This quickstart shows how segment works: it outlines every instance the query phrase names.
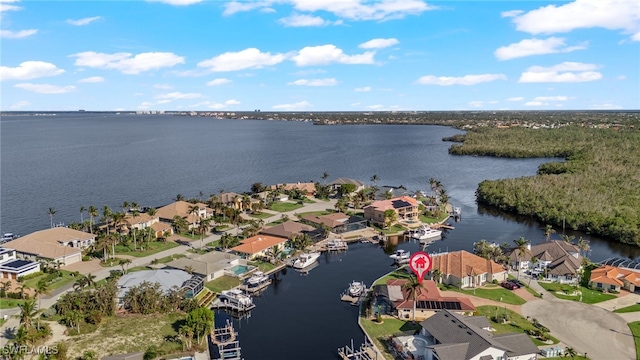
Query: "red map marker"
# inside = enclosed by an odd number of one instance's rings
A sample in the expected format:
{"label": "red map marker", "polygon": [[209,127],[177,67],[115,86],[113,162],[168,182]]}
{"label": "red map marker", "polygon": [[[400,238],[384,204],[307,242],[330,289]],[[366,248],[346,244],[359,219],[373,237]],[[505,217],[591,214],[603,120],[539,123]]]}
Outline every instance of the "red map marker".
{"label": "red map marker", "polygon": [[409,265],[411,269],[416,275],[421,284],[425,274],[431,269],[432,263],[430,256],[424,252],[415,252],[411,257],[409,261]]}

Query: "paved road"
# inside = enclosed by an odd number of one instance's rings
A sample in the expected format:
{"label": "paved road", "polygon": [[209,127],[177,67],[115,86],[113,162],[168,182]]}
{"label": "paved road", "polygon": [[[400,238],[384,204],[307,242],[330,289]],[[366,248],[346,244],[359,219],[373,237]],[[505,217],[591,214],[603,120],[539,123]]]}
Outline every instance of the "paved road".
{"label": "paved road", "polygon": [[635,346],[633,337],[627,325],[627,321],[618,315],[600,307],[569,300],[560,300],[542,288],[536,281],[532,281],[530,286],[543,295],[542,299],[530,301],[521,306],[522,314],[536,319],[551,330],[551,334],[569,346],[595,360],[619,360],[636,359]]}

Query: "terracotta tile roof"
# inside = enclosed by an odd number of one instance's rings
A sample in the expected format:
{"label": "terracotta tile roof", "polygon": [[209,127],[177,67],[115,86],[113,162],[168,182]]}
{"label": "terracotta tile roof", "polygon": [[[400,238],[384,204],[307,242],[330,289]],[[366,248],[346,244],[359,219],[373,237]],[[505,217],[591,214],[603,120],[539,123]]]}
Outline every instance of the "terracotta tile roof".
{"label": "terracotta tile roof", "polygon": [[330,214],[324,215],[319,216],[311,214],[302,215],[301,217],[302,219],[315,224],[323,224],[331,228],[342,225],[349,219],[349,215],[342,213],[334,213]]}
{"label": "terracotta tile roof", "polygon": [[505,271],[503,267],[493,261],[483,258],[471,253],[462,250],[462,251],[451,252],[443,254],[432,255],[432,270],[438,269],[442,274],[453,275],[459,278],[486,273],[495,274],[500,273]]}
{"label": "terracotta tile roof", "polygon": [[141,213],[136,216],[129,215],[127,215],[124,220],[128,225],[143,224],[153,220],[159,216],[153,215],[155,216],[151,216],[145,213]]}
{"label": "terracotta tile roof", "polygon": [[640,287],[640,273],[632,270],[620,268],[608,265],[592,270],[590,280],[592,282],[596,282],[620,286],[624,286],[624,280],[628,281],[638,287]]}
{"label": "terracotta tile roof", "polygon": [[200,203],[193,204],[185,201],[177,201],[175,202],[157,209],[156,215],[161,218],[166,219],[173,219],[174,216],[178,215],[185,218],[189,215],[189,207],[194,205],[198,205],[202,209],[206,209],[207,212],[211,212],[211,209],[207,208],[206,204]]}
{"label": "terracotta tile roof", "polygon": [[61,242],[67,242],[77,240],[95,240],[95,235],[88,233],[64,227],[56,227],[49,229],[41,230],[21,237],[15,240],[5,243],[3,246],[25,253],[32,254],[42,257],[52,259],[57,259],[66,256],[74,255],[81,252],[80,248],[61,245]]}
{"label": "terracotta tile roof", "polygon": [[402,209],[402,208],[418,206],[418,201],[414,198],[407,196],[403,196],[385,200],[380,200],[372,202],[368,207],[372,207],[376,210],[381,211],[392,209]]}
{"label": "terracotta tile roof", "polygon": [[223,193],[217,194],[212,197],[216,199],[225,204],[233,203],[235,198],[235,201],[241,201],[243,197],[239,194],[234,192],[225,192]]}
{"label": "terracotta tile roof", "polygon": [[[421,287],[418,287],[415,298],[416,301],[450,302],[459,302],[462,311],[475,311],[475,307],[471,302],[469,298],[461,297],[442,297],[434,281],[430,280],[424,280]],[[396,279],[387,281],[387,286],[400,286],[404,299],[400,301],[396,301],[394,304],[395,308],[400,309],[413,309],[413,299],[409,297],[409,289],[402,289],[402,286],[410,280],[404,279]]]}
{"label": "terracotta tile roof", "polygon": [[161,222],[157,222],[150,225],[151,228],[156,231],[163,231],[163,232],[171,229],[171,225],[166,223]]}
{"label": "terracotta tile roof", "polygon": [[287,240],[280,237],[276,237],[267,235],[258,235],[246,239],[241,241],[241,244],[235,247],[231,248],[231,250],[238,252],[252,255],[272,247],[273,246],[285,243]]}
{"label": "terracotta tile roof", "polygon": [[315,185],[313,182],[303,183],[297,182],[299,183],[289,183],[272,185],[268,187],[268,189],[273,190],[274,190],[278,188],[289,191],[291,190],[296,189],[306,192],[307,194],[311,194],[315,193],[316,189]]}
{"label": "terracotta tile roof", "polygon": [[351,184],[356,185],[356,187],[364,186],[366,184],[365,183],[361,181],[356,179],[344,178],[338,178],[328,183],[328,185],[334,185]]}
{"label": "terracotta tile roof", "polygon": [[285,238],[290,239],[293,234],[300,234],[306,232],[314,231],[316,229],[309,225],[304,224],[292,221],[288,221],[281,224],[263,229],[260,233],[262,234]]}

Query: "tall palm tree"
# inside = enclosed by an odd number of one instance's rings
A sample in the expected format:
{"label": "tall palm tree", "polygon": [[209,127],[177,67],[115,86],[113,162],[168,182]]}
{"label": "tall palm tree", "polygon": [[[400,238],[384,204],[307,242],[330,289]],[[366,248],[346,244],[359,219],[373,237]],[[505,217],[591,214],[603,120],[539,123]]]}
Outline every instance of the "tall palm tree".
{"label": "tall palm tree", "polygon": [[325,180],[329,177],[329,173],[325,171],[322,176],[321,178],[324,180]]}
{"label": "tall palm tree", "polygon": [[545,240],[548,241],[550,240],[550,236],[554,233],[557,232],[553,229],[552,225],[547,224],[544,229],[544,232]]}
{"label": "tall palm tree", "polygon": [[435,284],[439,284],[442,278],[442,273],[439,269],[435,269],[431,271],[432,279],[437,283]]}
{"label": "tall palm tree", "polygon": [[112,210],[106,205],[104,205],[102,211],[104,220],[106,224],[106,233],[109,234],[109,224],[110,218],[112,215]]}
{"label": "tall palm tree", "polygon": [[53,217],[54,215],[57,211],[52,207],[51,206],[48,210],[48,214],[50,218],[50,227],[53,228]]}
{"label": "tall palm tree", "polygon": [[[538,258],[534,256],[531,260],[532,270],[535,269],[535,265],[539,262]],[[529,284],[530,286],[532,276],[530,276],[529,279]],[[533,273],[530,274],[533,275]]]}
{"label": "tall palm tree", "polygon": [[38,308],[41,308],[41,296],[44,295],[49,294],[49,286],[46,281],[39,281],[36,286],[35,293],[35,297],[39,298],[38,299]]}
{"label": "tall palm tree", "polygon": [[1,289],[2,297],[5,297],[7,292],[11,289],[12,283],[9,279],[8,281],[2,282],[0,283]]}
{"label": "tall palm tree", "polygon": [[374,174],[371,178],[371,180],[374,184],[375,185],[379,179],[379,176],[376,174]]}
{"label": "tall palm tree", "polygon": [[83,206],[80,207],[81,223],[83,223],[84,222],[83,215],[86,210],[87,209]]}
{"label": "tall palm tree", "polygon": [[402,288],[407,291],[408,295],[408,298],[413,300],[413,321],[415,321],[416,302],[416,298],[418,291],[419,288],[423,286],[421,284],[418,280],[417,277],[413,275],[409,277],[409,281],[402,285]]}
{"label": "tall palm tree", "polygon": [[435,186],[437,181],[432,176],[428,181],[431,189],[434,193],[434,197],[435,195]]}
{"label": "tall palm tree", "polygon": [[93,219],[99,215],[98,213],[98,209],[95,206],[91,205],[90,205],[88,209],[88,213],[90,217],[90,233],[93,234],[93,226],[94,224]]}
{"label": "tall palm tree", "polygon": [[281,257],[283,253],[283,251],[281,247],[276,245],[270,248],[269,253],[274,261],[274,262],[278,262]]}
{"label": "tall palm tree", "polygon": [[148,209],[147,212],[148,215],[153,216],[156,214],[157,210],[156,208],[152,207]]}
{"label": "tall palm tree", "polygon": [[581,237],[579,237],[577,244],[578,247],[581,253],[581,255],[586,257],[590,249],[590,246],[587,240],[585,240]]}
{"label": "tall palm tree", "polygon": [[123,273],[123,275],[127,273],[128,265],[129,265],[133,262],[129,259],[120,259],[119,261],[119,265],[121,266]]}
{"label": "tall palm tree", "polygon": [[335,205],[336,210],[341,211],[339,212],[344,212],[347,210],[349,201],[349,198],[345,196],[346,197],[342,197],[339,199],[338,200]]}
{"label": "tall palm tree", "polygon": [[[521,258],[525,256],[527,248],[527,247],[529,243],[530,242],[523,237],[519,237],[519,238],[514,240],[515,245],[519,255]],[[519,275],[520,269],[518,265],[517,274],[517,279],[519,279]]]}
{"label": "tall palm tree", "polygon": [[[134,228],[132,223],[132,225],[131,232],[133,237],[134,245],[134,251],[137,250],[137,246],[136,237],[137,228]],[[136,218],[139,214],[139,210],[137,208],[137,203],[136,205],[132,211],[132,220]]]}
{"label": "tall palm tree", "polygon": [[211,228],[210,221],[210,219],[201,219],[198,226],[198,231],[200,235],[201,245],[201,250],[204,246],[203,239],[204,239],[204,235],[208,233]]}
{"label": "tall palm tree", "polygon": [[122,209],[124,214],[128,214],[127,213],[129,209],[130,205],[128,201],[124,201],[122,205]]}
{"label": "tall palm tree", "polygon": [[199,211],[199,206],[197,205],[190,205],[188,209],[188,214],[193,216],[192,229],[191,227],[192,232],[192,236],[194,236],[194,233],[196,225],[195,218],[196,218]]}
{"label": "tall palm tree", "polygon": [[29,299],[18,305],[21,311],[20,316],[19,314],[20,320],[20,324],[24,326],[28,330],[32,328],[33,323],[33,319],[37,316],[38,312],[37,306],[35,300],[36,299]]}

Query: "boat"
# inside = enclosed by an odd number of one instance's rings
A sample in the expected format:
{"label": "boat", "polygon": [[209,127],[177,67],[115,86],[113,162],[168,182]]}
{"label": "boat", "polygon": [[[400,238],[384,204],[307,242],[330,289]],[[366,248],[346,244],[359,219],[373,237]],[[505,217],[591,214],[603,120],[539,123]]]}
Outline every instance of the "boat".
{"label": "boat", "polygon": [[334,251],[345,250],[349,247],[348,246],[345,241],[343,241],[339,239],[335,239],[328,241],[326,245],[326,250],[329,251]]}
{"label": "boat", "polygon": [[0,237],[0,243],[3,243],[11,241],[19,237],[19,236],[12,233],[4,233],[2,237],[1,239]]}
{"label": "boat", "polygon": [[389,256],[389,257],[393,259],[397,262],[405,261],[409,259],[410,257],[410,252],[402,249],[398,249],[395,253]]}
{"label": "boat", "polygon": [[365,283],[357,281],[352,281],[348,289],[348,294],[353,297],[357,297],[364,293],[366,289]]}
{"label": "boat", "polygon": [[304,253],[300,255],[298,259],[296,259],[293,263],[293,267],[297,269],[303,269],[309,266],[315,262],[320,256],[321,254],[318,252],[315,252],[311,253]]}
{"label": "boat", "polygon": [[250,296],[245,294],[239,289],[233,289],[229,290],[222,290],[218,296],[218,299],[224,304],[230,305],[236,308],[242,309],[243,308],[248,308],[253,306],[252,300]]}
{"label": "boat", "polygon": [[256,271],[253,275],[246,280],[247,285],[252,286],[256,286],[261,284],[269,280],[269,276],[264,273],[264,272],[260,271]]}
{"label": "boat", "polygon": [[418,231],[413,234],[413,238],[419,240],[425,240],[434,239],[439,237],[442,235],[442,231],[430,228],[429,226],[425,225],[424,225],[418,229]]}

